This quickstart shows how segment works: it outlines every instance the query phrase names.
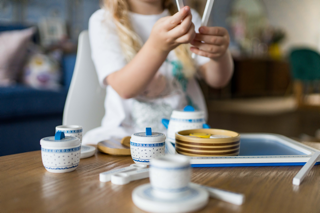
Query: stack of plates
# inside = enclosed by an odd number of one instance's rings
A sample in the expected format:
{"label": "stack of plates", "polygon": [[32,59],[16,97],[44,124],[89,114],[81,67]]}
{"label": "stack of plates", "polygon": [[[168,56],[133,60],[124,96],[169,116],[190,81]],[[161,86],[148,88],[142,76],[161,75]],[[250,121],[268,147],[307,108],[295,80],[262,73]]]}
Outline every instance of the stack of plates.
{"label": "stack of plates", "polygon": [[[203,157],[210,156],[208,157],[217,156],[235,156],[239,154],[240,150],[240,135],[239,133],[227,130],[213,129],[195,129],[191,130],[187,130],[176,132],[176,145],[175,143],[176,151],[180,154],[195,157],[195,156],[199,157]],[[203,133],[212,135],[212,138],[204,138],[189,136],[195,133]]]}

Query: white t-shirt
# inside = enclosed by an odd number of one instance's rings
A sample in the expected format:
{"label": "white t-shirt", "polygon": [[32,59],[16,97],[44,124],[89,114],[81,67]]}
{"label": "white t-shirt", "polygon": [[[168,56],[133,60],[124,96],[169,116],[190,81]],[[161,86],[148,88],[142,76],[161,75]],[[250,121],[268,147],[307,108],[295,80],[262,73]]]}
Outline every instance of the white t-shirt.
{"label": "white t-shirt", "polygon": [[[203,95],[198,84],[194,78],[188,79],[184,78],[182,71],[182,67],[175,54],[172,50],[158,71],[161,75],[165,76],[167,84],[165,89],[169,90],[166,95],[158,98],[150,99],[133,98],[131,99],[122,99],[111,86],[106,86],[105,109],[106,113],[102,120],[101,127],[96,128],[87,132],[83,138],[83,144],[94,144],[112,137],[120,138],[131,135],[135,132],[145,131],[145,127],[151,127],[154,131],[167,133],[161,122],[161,118],[165,118],[169,119],[173,110],[181,110],[187,105],[192,105],[197,109],[207,112]],[[89,21],[89,34],[93,61],[97,72],[100,84],[103,86],[104,79],[110,74],[121,69],[127,64],[121,48],[115,25],[111,16],[106,10],[100,9],[93,14]],[[147,40],[155,23],[161,18],[170,15],[167,9],[160,14],[154,15],[144,15],[133,13],[129,14],[133,29],[140,37],[144,44]],[[197,31],[201,24],[201,17],[192,9],[193,21]],[[208,62],[210,59],[200,56],[196,56],[196,64],[200,66]]]}

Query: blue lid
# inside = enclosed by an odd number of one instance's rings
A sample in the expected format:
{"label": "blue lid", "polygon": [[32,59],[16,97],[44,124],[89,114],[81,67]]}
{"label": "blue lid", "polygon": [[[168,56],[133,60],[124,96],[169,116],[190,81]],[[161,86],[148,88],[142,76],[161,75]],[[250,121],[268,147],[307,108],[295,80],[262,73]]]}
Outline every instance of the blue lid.
{"label": "blue lid", "polygon": [[193,107],[189,105],[187,106],[183,109],[183,111],[188,112],[194,112],[195,111],[194,107]]}
{"label": "blue lid", "polygon": [[76,137],[70,136],[65,136],[63,132],[59,132],[59,134],[56,133],[55,136],[46,137],[41,139],[40,142],[41,146],[52,147],[76,147],[81,145],[80,139]]}
{"label": "blue lid", "polygon": [[147,127],[146,130],[146,136],[151,136],[152,134],[152,129],[149,127]]}
{"label": "blue lid", "polygon": [[55,136],[55,140],[61,140],[65,138],[65,136],[64,132],[58,132],[60,131],[56,132]]}
{"label": "blue lid", "polygon": [[130,141],[137,142],[164,142],[165,140],[165,135],[162,133],[156,132],[152,132],[152,128],[148,127],[147,127],[145,132],[140,132],[132,134],[131,139]]}

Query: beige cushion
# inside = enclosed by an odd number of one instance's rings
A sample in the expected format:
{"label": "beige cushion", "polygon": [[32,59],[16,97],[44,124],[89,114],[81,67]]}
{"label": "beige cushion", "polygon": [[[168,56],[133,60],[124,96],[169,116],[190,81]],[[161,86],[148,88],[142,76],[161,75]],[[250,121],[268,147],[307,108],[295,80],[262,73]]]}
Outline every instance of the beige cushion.
{"label": "beige cushion", "polygon": [[35,28],[29,28],[24,30],[8,31],[0,33],[0,86],[7,86],[13,84],[17,79],[19,74],[22,70],[23,63],[27,55],[27,47],[33,34],[34,34]]}

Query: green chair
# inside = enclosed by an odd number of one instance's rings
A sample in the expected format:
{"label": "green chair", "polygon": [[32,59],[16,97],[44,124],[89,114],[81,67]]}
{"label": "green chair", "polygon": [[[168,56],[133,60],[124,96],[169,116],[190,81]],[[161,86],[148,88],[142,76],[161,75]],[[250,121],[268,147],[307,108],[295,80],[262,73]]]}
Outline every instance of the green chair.
{"label": "green chair", "polygon": [[[319,53],[309,49],[294,49],[290,54],[289,58],[291,67],[291,71],[294,82],[294,92],[296,97],[297,103],[299,107],[307,107],[311,104],[308,104],[307,100],[308,95],[313,94],[315,91],[319,93],[320,83],[320,57]],[[320,105],[316,105],[318,108]]]}
{"label": "green chair", "polygon": [[311,81],[320,80],[320,57],[319,53],[309,49],[296,49],[291,52],[290,56],[290,60],[293,77],[296,80],[307,81]]}

